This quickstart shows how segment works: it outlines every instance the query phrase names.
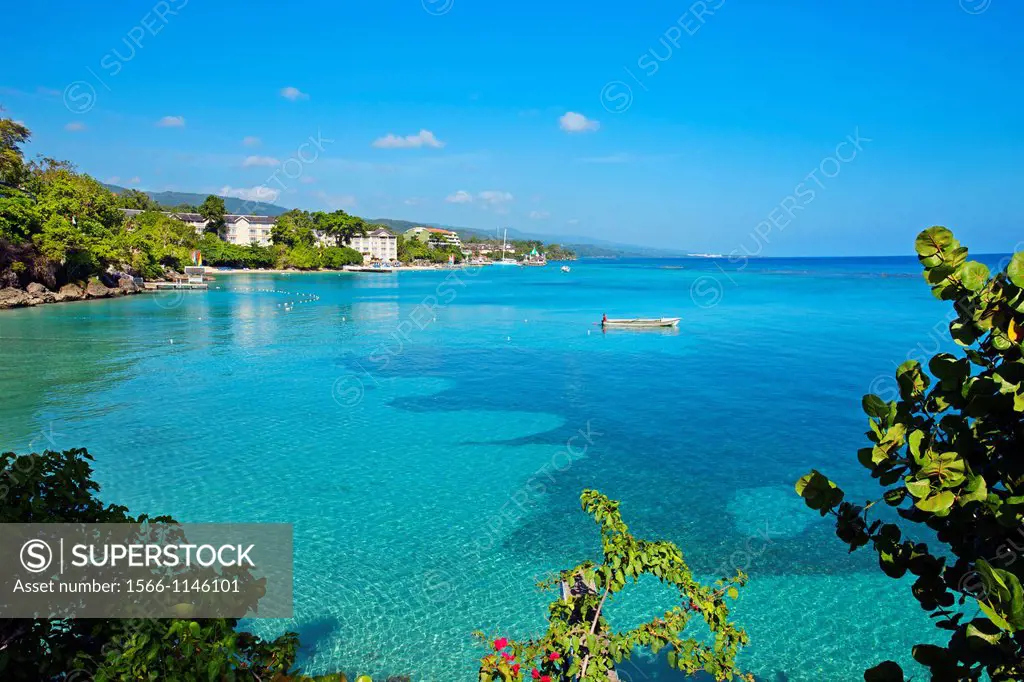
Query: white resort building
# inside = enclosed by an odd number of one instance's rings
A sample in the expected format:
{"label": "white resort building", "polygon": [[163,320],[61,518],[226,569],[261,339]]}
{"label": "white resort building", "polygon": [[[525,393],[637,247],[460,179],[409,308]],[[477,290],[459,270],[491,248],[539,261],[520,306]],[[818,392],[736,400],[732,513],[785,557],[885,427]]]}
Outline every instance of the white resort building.
{"label": "white resort building", "polygon": [[[224,216],[225,223],[224,240],[233,244],[247,246],[255,243],[262,246],[268,246],[272,243],[271,238],[271,232],[276,223],[276,218],[267,216],[228,214]],[[209,222],[198,213],[184,212],[162,212],[167,216],[178,220],[192,227],[200,236],[204,233]],[[135,209],[120,209],[127,219],[138,215],[144,211]]]}
{"label": "white resort building", "polygon": [[435,248],[441,246],[454,246],[462,249],[462,244],[461,239],[456,232],[440,228],[424,227],[413,227],[404,233],[405,238],[410,239],[416,239]]}
{"label": "white resort building", "polygon": [[[224,216],[225,228],[222,238],[232,244],[246,246],[253,244],[268,246],[272,244],[272,231],[276,223],[276,218],[267,216],[228,214]],[[381,227],[349,239],[345,245],[359,252],[363,257],[365,262],[378,261],[398,261],[397,236],[388,230]],[[194,228],[197,234],[203,234],[209,222],[198,213],[182,212],[162,212],[167,216],[181,221]],[[317,243],[321,245],[334,245],[334,238],[316,233]],[[119,209],[128,219],[140,214],[144,211],[133,209]]]}
{"label": "white resort building", "polygon": [[[381,227],[369,231],[364,235],[357,235],[345,241],[343,245],[353,249],[360,253],[363,257],[364,262],[381,261],[398,261],[397,236],[385,228]],[[322,246],[335,246],[335,237],[316,232],[315,237],[318,244]]]}
{"label": "white resort building", "polygon": [[384,228],[379,228],[368,232],[364,235],[358,235],[348,240],[346,245],[362,254],[365,262],[380,260],[385,261],[398,261],[397,236]]}
{"label": "white resort building", "polygon": [[271,232],[276,223],[276,219],[268,216],[236,215],[225,215],[225,238],[228,242],[239,245],[249,245],[253,243],[268,247],[271,243]]}
{"label": "white resort building", "polygon": [[186,223],[194,228],[197,234],[202,235],[208,222],[200,214],[187,212],[176,212],[174,213],[166,213],[164,214]]}

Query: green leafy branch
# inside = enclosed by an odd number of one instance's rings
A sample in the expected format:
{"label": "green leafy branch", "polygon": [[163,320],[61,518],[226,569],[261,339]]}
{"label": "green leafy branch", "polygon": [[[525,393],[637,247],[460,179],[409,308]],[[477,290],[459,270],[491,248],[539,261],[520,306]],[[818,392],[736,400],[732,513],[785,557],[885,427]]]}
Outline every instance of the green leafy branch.
{"label": "green leafy branch", "polygon": [[[746,584],[747,576],[740,570],[733,578],[717,580],[713,586],[705,586],[694,579],[680,549],[673,542],[640,540],[631,535],[619,511],[619,503],[591,489],[581,493],[581,506],[600,526],[603,559],[599,565],[588,561],[560,573],[557,579],[540,584],[544,587],[562,586],[562,595],[549,605],[549,629],[543,637],[518,643],[501,637],[493,641],[494,652],[482,657],[479,682],[523,680],[527,675],[542,682],[606,681],[615,665],[629,659],[636,648],[645,648],[655,653],[667,648],[668,665],[689,674],[704,671],[718,680],[753,680],[738,670],[734,660],[740,648],[748,642],[747,634],[730,622],[726,598],[737,599],[739,586]],[[642,575],[652,575],[678,590],[679,604],[653,620],[627,631],[615,632],[605,615],[605,606],[630,582],[636,583]],[[693,616],[700,616],[709,628],[712,642],[682,637]]]}

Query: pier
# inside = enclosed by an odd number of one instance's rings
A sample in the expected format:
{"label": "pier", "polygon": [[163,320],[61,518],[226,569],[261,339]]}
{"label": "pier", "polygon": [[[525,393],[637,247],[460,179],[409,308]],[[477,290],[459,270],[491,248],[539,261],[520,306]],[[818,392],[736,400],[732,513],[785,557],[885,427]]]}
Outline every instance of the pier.
{"label": "pier", "polygon": [[145,282],[145,288],[149,290],[180,290],[185,289],[200,290],[204,290],[208,289],[208,284],[204,282],[199,283],[183,281],[175,281],[173,282]]}

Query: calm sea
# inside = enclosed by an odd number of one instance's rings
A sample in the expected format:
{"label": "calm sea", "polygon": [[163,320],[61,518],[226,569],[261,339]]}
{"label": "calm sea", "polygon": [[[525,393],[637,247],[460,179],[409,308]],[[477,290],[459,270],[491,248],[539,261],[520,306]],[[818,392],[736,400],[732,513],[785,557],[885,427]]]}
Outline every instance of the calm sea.
{"label": "calm sea", "polygon": [[[439,682],[473,680],[480,649],[470,634],[477,629],[514,637],[541,631],[550,595],[536,591],[535,580],[597,554],[595,526],[578,510],[580,491],[592,486],[622,501],[622,511],[636,534],[676,540],[699,575],[712,577],[741,568],[752,578],[733,609],[752,641],[741,661],[762,680],[861,680],[863,668],[888,657],[907,664],[911,645],[935,636],[906,583],[884,578],[868,550],[849,555],[830,527],[793,493],[793,481],[814,466],[843,484],[850,497],[866,499],[878,490],[854,457],[866,439],[860,397],[870,390],[892,398],[896,364],[947,348],[948,306],[931,297],[915,259],[756,259],[744,264],[700,259],[578,262],[565,274],[558,267],[364,275],[221,275],[210,290],[0,312],[0,447],[6,450],[87,447],[94,455],[103,498],[139,513],[167,514],[188,522],[292,522],[295,528],[296,619],[248,623],[263,635],[294,629],[302,634],[307,672],[337,669]],[[622,593],[610,616],[624,629],[673,602],[655,582]],[[678,332],[602,332],[595,324],[602,316],[682,316]],[[625,668],[629,679],[680,679],[654,660]]]}

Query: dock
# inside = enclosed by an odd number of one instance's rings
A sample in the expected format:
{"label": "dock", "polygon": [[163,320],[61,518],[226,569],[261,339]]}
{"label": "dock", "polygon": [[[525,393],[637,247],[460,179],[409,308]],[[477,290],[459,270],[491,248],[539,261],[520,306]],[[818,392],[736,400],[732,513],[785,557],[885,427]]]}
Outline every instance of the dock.
{"label": "dock", "polygon": [[145,282],[145,288],[149,290],[204,290],[208,289],[208,284],[204,282],[198,283],[183,281],[177,281],[173,282]]}
{"label": "dock", "polygon": [[395,269],[388,267],[356,266],[344,266],[343,270],[350,272],[375,273],[393,273]]}
{"label": "dock", "polygon": [[145,288],[152,290],[205,290],[209,288],[206,280],[208,279],[205,274],[206,270],[204,266],[198,265],[184,267],[184,277],[177,276],[171,281],[145,282]]}

